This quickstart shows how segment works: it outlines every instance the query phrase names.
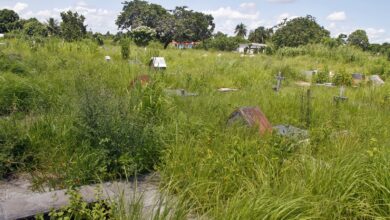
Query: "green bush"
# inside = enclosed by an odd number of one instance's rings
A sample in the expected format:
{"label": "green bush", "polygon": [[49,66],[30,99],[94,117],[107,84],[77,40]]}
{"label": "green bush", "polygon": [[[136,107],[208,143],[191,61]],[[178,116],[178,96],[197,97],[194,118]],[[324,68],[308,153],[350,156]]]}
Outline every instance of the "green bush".
{"label": "green bush", "polygon": [[344,70],[342,70],[335,74],[333,78],[333,83],[338,86],[342,85],[347,86],[353,85],[352,84],[352,76],[349,74]]}
{"label": "green bush", "polygon": [[3,53],[0,52],[0,71],[9,71],[16,74],[26,74],[28,71],[26,66],[22,61],[22,59],[20,55],[14,54],[7,55]]}
{"label": "green bush", "polygon": [[22,112],[27,113],[32,110],[40,108],[40,109],[45,108],[49,106],[48,98],[41,90],[37,85],[30,81],[17,76],[7,74],[0,78],[0,115],[5,115],[18,112]]}
{"label": "green bush", "polygon": [[153,84],[145,88],[135,88],[132,92],[131,97],[125,97],[114,94],[111,90],[85,85],[79,85],[78,90],[81,96],[80,98],[78,119],[75,125],[77,139],[79,144],[86,143],[93,149],[103,153],[104,160],[102,160],[103,164],[98,165],[107,169],[108,173],[116,175],[126,172],[132,174],[151,170],[158,161],[160,153],[163,148],[162,136],[160,128],[161,122],[164,117],[164,99],[162,91],[157,84]]}
{"label": "green bush", "polygon": [[1,120],[0,123],[0,178],[5,177],[17,171],[20,167],[25,167],[27,163],[31,162],[31,156],[29,156],[27,152],[30,145],[30,140],[21,127],[17,122],[12,119],[10,121],[6,120]]}

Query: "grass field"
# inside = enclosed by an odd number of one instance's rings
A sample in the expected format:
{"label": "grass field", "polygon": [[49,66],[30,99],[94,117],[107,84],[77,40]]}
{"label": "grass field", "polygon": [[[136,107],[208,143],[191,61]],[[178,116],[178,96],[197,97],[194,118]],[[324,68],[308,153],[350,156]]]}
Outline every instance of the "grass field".
{"label": "grass field", "polygon": [[[345,46],[331,49],[318,44],[294,49],[283,49],[272,55],[257,55],[253,57],[242,57],[238,54],[198,50],[162,50],[160,45],[154,44],[146,50],[131,45],[130,60],[137,60],[142,64],[121,60],[120,47],[107,43],[103,48],[88,40],[77,43],[66,43],[53,39],[32,47],[28,41],[8,40],[8,45],[0,47],[0,174],[3,178],[23,172],[31,173],[36,187],[46,184],[55,188],[86,184],[154,171],[159,172],[162,180],[161,187],[182,200],[184,208],[213,219],[386,219],[390,214],[390,125],[390,83],[380,87],[365,85],[345,88],[348,101],[337,104],[333,101],[340,89],[315,86],[311,87],[312,96],[309,107],[305,96],[307,88],[297,86],[295,82],[303,79],[301,72],[310,69],[327,70],[348,75],[355,72],[381,75],[383,79],[390,79],[390,64],[385,57],[371,55]],[[273,125],[288,124],[308,130],[311,138],[305,141],[270,135],[260,137],[255,129],[242,126],[227,126],[227,118],[237,107],[258,105]],[[146,66],[151,56],[164,56],[169,67],[163,72],[152,71]],[[163,92],[168,89],[182,88],[200,95],[195,97],[171,97]],[[153,81],[146,86],[129,87],[130,82],[139,74],[149,74]],[[280,92],[276,94],[272,89],[276,75],[280,70],[286,78]],[[215,90],[222,87],[239,88],[236,93],[220,93]],[[104,62],[105,55],[111,56],[112,62]]]}

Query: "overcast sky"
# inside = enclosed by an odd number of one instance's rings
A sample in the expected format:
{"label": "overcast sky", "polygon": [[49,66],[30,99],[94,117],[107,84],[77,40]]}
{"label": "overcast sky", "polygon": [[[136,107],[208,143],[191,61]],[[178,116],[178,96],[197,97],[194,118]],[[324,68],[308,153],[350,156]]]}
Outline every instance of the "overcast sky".
{"label": "overcast sky", "polygon": [[[247,25],[250,30],[260,26],[272,27],[284,18],[292,18],[298,16],[313,15],[321,25],[330,30],[333,36],[343,33],[348,34],[357,29],[363,29],[367,31],[371,42],[390,42],[390,24],[388,12],[390,9],[390,0],[384,0],[271,0],[175,0],[150,0],[149,2],[157,3],[169,9],[173,9],[176,6],[187,6],[192,9],[214,15],[216,26],[216,31],[221,31],[225,33],[232,34],[236,25],[241,22]],[[59,12],[66,10],[76,10],[84,15],[89,29],[100,32],[116,32],[115,19],[122,9],[121,0],[10,0],[0,0],[0,8],[9,8],[14,10],[23,18],[37,17],[39,20],[44,21],[49,17],[53,17],[59,20]]]}

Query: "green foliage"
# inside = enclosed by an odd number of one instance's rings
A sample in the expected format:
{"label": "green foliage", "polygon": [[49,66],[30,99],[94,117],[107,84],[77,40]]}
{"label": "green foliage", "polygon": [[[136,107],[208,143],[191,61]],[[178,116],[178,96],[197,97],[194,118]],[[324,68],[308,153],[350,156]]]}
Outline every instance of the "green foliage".
{"label": "green foliage", "polygon": [[3,71],[9,71],[13,73],[18,74],[24,75],[24,74],[28,73],[28,69],[24,63],[23,64],[22,59],[19,54],[18,56],[17,54],[7,55],[3,53],[0,53],[0,70]]}
{"label": "green foliage", "polygon": [[352,85],[352,78],[351,74],[348,74],[345,70],[341,70],[334,75],[333,79],[333,83],[338,86],[345,85],[343,86],[348,86]]}
{"label": "green foliage", "polygon": [[104,153],[104,157],[103,164],[99,165],[105,167],[109,173],[120,175],[126,171],[129,173],[143,172],[152,170],[154,165],[158,162],[159,156],[163,146],[159,129],[159,125],[164,118],[164,99],[161,88],[155,83],[149,87],[135,89],[130,99],[124,99],[114,94],[106,89],[100,89],[89,85],[81,84],[78,89],[81,95],[78,119],[76,124],[77,132],[77,136],[80,144],[86,143],[94,149]]}
{"label": "green foliage", "polygon": [[47,37],[48,35],[48,31],[47,27],[38,21],[34,20],[29,22],[28,22],[24,24],[23,29],[24,33],[28,36],[32,36]]}
{"label": "green foliage", "polygon": [[88,219],[102,219],[100,220],[110,219],[112,216],[112,210],[114,203],[109,205],[108,201],[101,200],[99,199],[102,192],[96,192],[97,202],[89,204],[83,200],[82,195],[78,191],[70,188],[67,192],[68,197],[69,195],[70,204],[66,207],[65,207],[58,211],[51,211],[49,214],[50,219],[67,220],[73,219],[77,220]]}
{"label": "green foliage", "polygon": [[244,39],[240,37],[229,37],[225,35],[219,35],[211,39],[207,40],[196,47],[199,49],[213,49],[223,51],[233,51],[237,49],[240,43],[246,43],[248,42]]}
{"label": "green foliage", "polygon": [[244,38],[247,34],[248,30],[247,32],[247,27],[242,23],[241,23],[237,25],[235,29],[235,32],[234,32],[238,38],[239,37]]}
{"label": "green foliage", "polygon": [[35,109],[44,109],[48,107],[47,99],[46,95],[42,92],[40,88],[31,81],[22,78],[14,75],[4,74],[0,79],[0,115],[7,115],[13,113],[22,112],[27,113]]}
{"label": "green foliage", "polygon": [[66,12],[61,12],[61,17],[62,21],[60,25],[61,27],[61,33],[63,38],[67,41],[76,41],[81,39],[85,37],[86,33],[86,26],[84,25],[85,17],[82,15],[80,15],[76,12],[68,11]]}
{"label": "green foliage", "polygon": [[328,67],[324,67],[326,68],[322,71],[318,71],[318,73],[313,77],[313,81],[316,83],[323,84],[321,83],[326,83],[330,81],[329,75],[329,71]]}
{"label": "green foliage", "polygon": [[369,42],[368,37],[366,31],[362,30],[357,30],[355,31],[349,35],[347,41],[349,45],[355,46],[360,48],[364,50],[367,50],[369,46]]}
{"label": "green foliage", "polygon": [[128,59],[130,55],[130,44],[128,40],[126,39],[122,39],[121,42],[121,51],[122,59]]}
{"label": "green foliage", "polygon": [[156,31],[154,29],[144,26],[140,26],[131,30],[131,36],[133,40],[137,46],[146,47],[149,43],[149,42],[153,40],[156,35]]}
{"label": "green foliage", "polygon": [[309,16],[296,18],[285,22],[279,25],[279,28],[275,32],[272,38],[273,42],[277,48],[286,47],[297,47],[302,45],[306,45],[312,43],[317,43],[321,42],[324,37],[329,37],[330,33],[325,29],[319,25],[314,17],[307,15]]}
{"label": "green foliage", "polygon": [[267,43],[265,42],[272,38],[271,37],[273,33],[273,29],[269,28],[266,28],[262,26],[255,29],[255,30],[250,32],[248,38],[249,41],[255,43]]}
{"label": "green foliage", "polygon": [[133,30],[141,26],[145,26],[156,30],[156,36],[158,40],[164,44],[164,48],[167,48],[168,44],[173,40],[180,41],[202,41],[210,37],[215,27],[212,15],[206,15],[200,12],[195,12],[186,8],[188,7],[176,7],[171,14],[160,5],[154,4],[150,4],[145,1],[139,0],[134,0],[136,1],[125,2],[121,13],[116,21],[116,23],[120,29],[131,29]]}
{"label": "green foliage", "polygon": [[1,120],[0,123],[0,178],[2,178],[12,174],[22,167],[27,167],[29,162],[31,162],[31,156],[28,155],[28,150],[30,146],[30,139],[23,130],[16,120],[12,118],[8,120]]}
{"label": "green foliage", "polygon": [[47,21],[47,26],[48,34],[51,36],[59,36],[61,33],[61,28],[58,22],[58,21],[53,18],[49,18]]}
{"label": "green foliage", "polygon": [[19,19],[19,15],[15,12],[12,10],[7,9],[4,9],[0,10],[0,33],[6,33],[20,28]]}

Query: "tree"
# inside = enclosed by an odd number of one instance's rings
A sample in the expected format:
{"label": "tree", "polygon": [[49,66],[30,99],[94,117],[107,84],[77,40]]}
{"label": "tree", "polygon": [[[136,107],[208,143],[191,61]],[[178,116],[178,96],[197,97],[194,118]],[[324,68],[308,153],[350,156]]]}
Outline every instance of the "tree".
{"label": "tree", "polygon": [[136,0],[129,2],[127,1],[123,3],[123,9],[116,21],[119,29],[126,30],[131,30],[141,26],[145,26],[156,30],[156,37],[160,42],[164,43],[164,49],[173,41],[171,40],[184,41],[203,41],[211,37],[215,27],[214,19],[211,15],[207,15],[202,13],[189,10],[185,6],[181,7],[177,7],[173,10],[169,12],[161,6],[156,4],[149,4],[148,2],[140,0]]}
{"label": "tree", "polygon": [[253,31],[251,31],[249,35],[248,40],[255,43],[266,43],[266,41],[270,39],[273,33],[273,29],[271,28],[266,28],[262,26],[257,28]]}
{"label": "tree", "polygon": [[122,11],[118,17],[116,21],[116,25],[117,25],[119,29],[126,30],[130,31],[132,29],[141,26],[146,26],[152,28],[156,28],[159,23],[160,19],[168,14],[168,11],[161,6],[156,4],[149,4],[148,2],[141,0],[135,0],[131,1],[126,1],[122,3],[123,7]]}
{"label": "tree", "polygon": [[345,34],[342,33],[340,34],[339,35],[337,38],[338,43],[339,41],[339,44],[344,45],[346,44],[346,40],[348,36]]}
{"label": "tree", "polygon": [[72,41],[79,40],[85,37],[87,31],[86,29],[86,25],[84,25],[85,17],[82,15],[80,15],[76,12],[68,11],[66,12],[62,12],[61,15],[62,21],[60,26],[61,28],[62,37],[64,37],[64,39],[68,41]]}
{"label": "tree", "polygon": [[48,30],[46,26],[37,20],[36,19],[32,19],[32,20],[26,22],[23,27],[23,31],[26,35],[31,36],[36,36],[47,37],[48,35]]}
{"label": "tree", "polygon": [[247,34],[247,27],[242,23],[241,23],[237,25],[235,29],[235,30],[234,34],[235,33],[237,37],[241,37],[244,38]]}
{"label": "tree", "polygon": [[366,31],[362,30],[357,30],[350,34],[347,40],[348,44],[351,45],[359,47],[364,50],[367,50],[370,44],[369,45],[369,40]]}
{"label": "tree", "polygon": [[187,7],[176,7],[173,12],[174,18],[176,22],[175,27],[175,31],[174,40],[181,41],[203,41],[211,37],[215,27],[214,19],[211,15],[207,15],[200,12],[196,12],[192,10],[188,10]]}
{"label": "tree", "polygon": [[279,25],[272,38],[272,40],[277,48],[284,47],[297,47],[301,45],[305,45],[311,43],[317,43],[321,42],[323,38],[330,36],[330,32],[323,27],[318,24],[313,16],[309,15],[305,17],[299,17],[285,22]]}
{"label": "tree", "polygon": [[17,29],[21,28],[19,22],[18,24],[19,19],[19,15],[15,12],[12,10],[6,9],[2,9],[4,10],[0,10],[0,33],[6,33],[11,31]]}
{"label": "tree", "polygon": [[131,31],[131,35],[133,39],[137,46],[142,46],[144,47],[148,45],[151,40],[156,36],[156,32],[154,29],[144,26],[139,26]]}
{"label": "tree", "polygon": [[48,33],[50,36],[56,36],[60,35],[61,29],[59,25],[58,21],[53,18],[49,18],[47,21],[47,25]]}

